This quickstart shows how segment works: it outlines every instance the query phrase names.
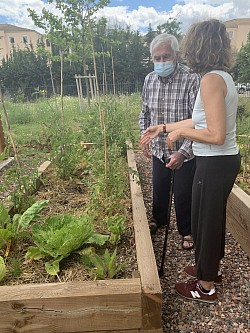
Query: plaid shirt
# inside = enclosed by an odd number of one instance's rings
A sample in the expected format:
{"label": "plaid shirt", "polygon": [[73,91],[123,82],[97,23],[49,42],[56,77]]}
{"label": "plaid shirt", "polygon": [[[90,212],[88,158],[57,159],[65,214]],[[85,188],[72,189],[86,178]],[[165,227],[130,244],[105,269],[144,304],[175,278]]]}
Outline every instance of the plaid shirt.
{"label": "plaid shirt", "polygon": [[[161,78],[154,72],[149,73],[145,79],[142,94],[142,110],[139,117],[139,126],[142,134],[150,125],[152,125],[177,122],[192,117],[192,113],[196,97],[199,87],[199,83],[200,79],[199,75],[190,73],[189,68],[181,64],[177,64],[176,68],[173,74],[165,78]],[[188,161],[194,157],[192,149],[192,141],[186,139],[182,139],[174,143],[174,146],[173,150],[169,150],[166,146],[166,138],[167,134],[162,133],[151,142],[152,154],[160,159],[165,155],[165,160],[175,151],[182,153]]]}

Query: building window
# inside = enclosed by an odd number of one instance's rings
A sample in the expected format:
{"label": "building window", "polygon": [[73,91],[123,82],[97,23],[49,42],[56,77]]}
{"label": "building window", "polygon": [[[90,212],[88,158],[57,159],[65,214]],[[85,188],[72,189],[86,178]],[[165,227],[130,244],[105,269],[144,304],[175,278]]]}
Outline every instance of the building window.
{"label": "building window", "polygon": [[28,44],[28,36],[23,36],[23,42],[24,44]]}
{"label": "building window", "polygon": [[15,44],[15,38],[11,36],[10,35],[9,40],[10,44]]}
{"label": "building window", "polygon": [[230,31],[228,33],[229,38],[232,39],[233,35],[233,33],[234,32]]}

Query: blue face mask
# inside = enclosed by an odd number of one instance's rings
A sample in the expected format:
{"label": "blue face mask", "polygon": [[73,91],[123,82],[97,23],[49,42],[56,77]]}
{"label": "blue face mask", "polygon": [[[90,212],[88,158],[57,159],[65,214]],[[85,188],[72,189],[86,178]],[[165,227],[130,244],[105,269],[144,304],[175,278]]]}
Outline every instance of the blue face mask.
{"label": "blue face mask", "polygon": [[174,66],[173,61],[167,61],[165,62],[154,62],[154,70],[156,73],[157,74],[162,77],[166,77],[170,75],[174,72]]}

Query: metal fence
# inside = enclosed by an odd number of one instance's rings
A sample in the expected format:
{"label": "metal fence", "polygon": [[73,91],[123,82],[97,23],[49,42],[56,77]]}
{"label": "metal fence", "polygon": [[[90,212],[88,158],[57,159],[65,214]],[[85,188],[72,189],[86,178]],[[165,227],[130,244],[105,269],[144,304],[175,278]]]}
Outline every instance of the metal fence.
{"label": "metal fence", "polygon": [[[21,87],[9,87],[4,89],[4,94],[6,99],[9,99],[15,102],[30,101],[38,99],[42,97],[50,98],[53,94],[53,89],[52,85],[45,85],[37,87],[33,86]],[[99,83],[98,87],[98,91],[100,95],[112,94],[116,94],[120,95],[125,94],[129,95],[135,93],[141,92],[143,84],[143,82],[134,82],[130,83],[124,82],[123,83],[109,84],[105,84]],[[76,82],[69,84],[65,84],[63,87],[63,96],[78,96],[78,91]],[[87,89],[86,82],[82,81],[82,96],[85,97],[87,96]],[[55,94],[60,96],[61,90],[59,85],[54,87]]]}

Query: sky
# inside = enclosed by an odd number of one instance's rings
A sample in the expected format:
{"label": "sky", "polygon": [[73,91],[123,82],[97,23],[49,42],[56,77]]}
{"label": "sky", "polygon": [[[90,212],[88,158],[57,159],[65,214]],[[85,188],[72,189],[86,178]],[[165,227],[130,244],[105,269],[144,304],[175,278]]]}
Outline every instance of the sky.
{"label": "sky", "polygon": [[[239,18],[250,18],[250,0],[159,0],[112,0],[109,5],[97,13],[97,18],[103,16],[107,18],[110,26],[117,24],[122,27],[130,26],[131,30],[138,30],[142,33],[146,32],[150,23],[154,30],[159,25],[165,23],[168,19],[173,18],[181,23],[181,29],[184,33],[192,23],[193,23],[211,18],[215,18],[224,21]],[[28,16],[27,8],[32,8],[39,14],[44,6],[53,11],[53,6],[48,4],[46,0],[0,0],[0,23],[4,23],[16,25],[22,27],[33,29],[42,32],[34,25],[32,20]]]}

